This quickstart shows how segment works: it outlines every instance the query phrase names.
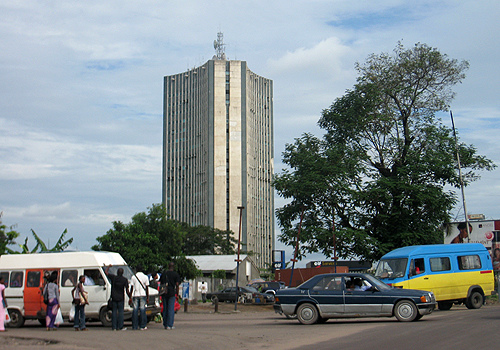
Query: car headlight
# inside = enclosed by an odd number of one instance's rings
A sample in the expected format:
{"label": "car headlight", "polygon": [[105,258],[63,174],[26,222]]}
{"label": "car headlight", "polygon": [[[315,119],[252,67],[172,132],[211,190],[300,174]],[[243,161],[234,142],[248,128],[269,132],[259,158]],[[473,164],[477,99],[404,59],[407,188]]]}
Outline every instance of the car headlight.
{"label": "car headlight", "polygon": [[427,303],[431,302],[433,298],[432,297],[431,293],[427,293],[427,294],[421,296],[420,299],[422,302]]}

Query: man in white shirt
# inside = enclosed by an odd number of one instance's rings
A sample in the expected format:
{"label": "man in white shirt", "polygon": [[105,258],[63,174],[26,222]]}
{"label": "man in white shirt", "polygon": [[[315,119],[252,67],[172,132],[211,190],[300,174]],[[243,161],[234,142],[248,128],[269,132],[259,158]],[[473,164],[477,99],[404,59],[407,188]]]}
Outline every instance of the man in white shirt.
{"label": "man in white shirt", "polygon": [[132,320],[132,328],[135,330],[147,330],[146,306],[149,301],[149,296],[148,285],[149,280],[147,276],[142,272],[141,273],[142,267],[137,265],[136,272],[131,279],[131,287],[132,303],[133,307]]}

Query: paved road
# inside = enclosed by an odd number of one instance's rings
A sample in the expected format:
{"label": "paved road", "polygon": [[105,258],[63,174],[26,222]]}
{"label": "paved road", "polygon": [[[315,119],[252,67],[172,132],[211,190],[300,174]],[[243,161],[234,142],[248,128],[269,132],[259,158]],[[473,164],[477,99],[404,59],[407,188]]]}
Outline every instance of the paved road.
{"label": "paved road", "polygon": [[500,305],[493,305],[474,310],[454,306],[449,312],[437,311],[417,322],[402,323],[393,318],[338,320],[331,320],[325,324],[308,326],[300,325],[297,320],[289,320],[272,312],[270,307],[257,312],[240,308],[241,312],[211,313],[179,313],[176,317],[175,330],[164,330],[161,324],[150,323],[147,331],[113,331],[96,323],[89,323],[89,332],[74,332],[70,324],[62,325],[58,331],[48,332],[36,322],[26,322],[25,328],[11,329],[0,335],[0,349],[35,349],[42,348],[48,350],[71,349],[103,349],[107,350],[120,349],[181,349],[185,350],[230,349],[343,349],[370,350],[383,348],[398,349],[492,349],[500,348]]}

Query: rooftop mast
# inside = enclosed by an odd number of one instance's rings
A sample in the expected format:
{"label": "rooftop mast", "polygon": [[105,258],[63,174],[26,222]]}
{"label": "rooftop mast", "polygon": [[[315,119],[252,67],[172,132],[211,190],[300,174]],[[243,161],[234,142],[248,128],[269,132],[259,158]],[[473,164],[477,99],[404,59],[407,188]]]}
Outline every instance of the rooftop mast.
{"label": "rooftop mast", "polygon": [[214,48],[216,51],[216,55],[214,55],[213,59],[216,60],[226,60],[225,49],[225,45],[223,42],[223,33],[218,31],[217,36],[217,40],[214,40]]}

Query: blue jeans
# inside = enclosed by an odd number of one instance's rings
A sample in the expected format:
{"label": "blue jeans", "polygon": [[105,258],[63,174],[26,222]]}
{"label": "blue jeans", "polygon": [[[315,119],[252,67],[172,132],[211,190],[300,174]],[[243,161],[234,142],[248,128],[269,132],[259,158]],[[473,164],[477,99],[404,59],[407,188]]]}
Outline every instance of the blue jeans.
{"label": "blue jeans", "polygon": [[86,328],[85,321],[85,305],[81,305],[78,303],[79,304],[75,304],[74,327],[75,328],[84,329]]}
{"label": "blue jeans", "polygon": [[[141,329],[146,327],[147,325],[146,308],[146,301],[147,301],[145,296],[142,297],[134,297],[132,298],[133,304],[132,323],[132,327],[135,331],[136,330],[140,327]],[[139,309],[140,311],[140,316],[139,313]]]}
{"label": "blue jeans", "polygon": [[124,301],[112,301],[112,329],[115,330],[120,330],[123,328],[124,320]]}
{"label": "blue jeans", "polygon": [[174,296],[170,297],[162,296],[163,300],[163,323],[164,327],[173,327],[174,321],[174,316],[175,314],[174,309],[176,297]]}

